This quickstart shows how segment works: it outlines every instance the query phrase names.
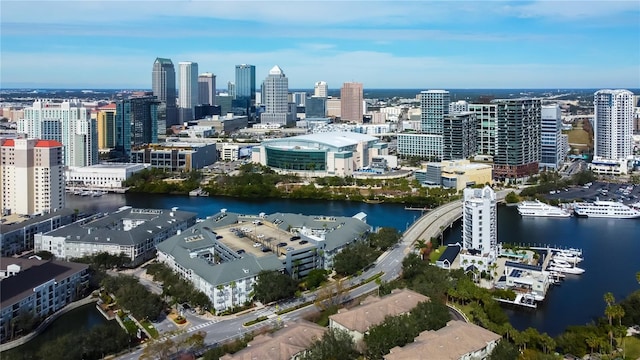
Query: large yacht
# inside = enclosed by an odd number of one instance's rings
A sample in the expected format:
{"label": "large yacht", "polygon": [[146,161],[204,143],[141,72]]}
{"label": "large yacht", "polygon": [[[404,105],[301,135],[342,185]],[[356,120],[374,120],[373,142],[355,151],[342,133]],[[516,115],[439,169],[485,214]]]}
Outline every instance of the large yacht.
{"label": "large yacht", "polygon": [[573,207],[576,216],[588,217],[611,218],[627,219],[634,218],[640,218],[640,210],[632,208],[620,202],[608,201],[596,201],[592,203],[575,203]]}
{"label": "large yacht", "polygon": [[521,216],[550,217],[570,217],[571,213],[566,210],[540,202],[538,199],[534,201],[525,201],[521,202],[518,206],[518,211]]}

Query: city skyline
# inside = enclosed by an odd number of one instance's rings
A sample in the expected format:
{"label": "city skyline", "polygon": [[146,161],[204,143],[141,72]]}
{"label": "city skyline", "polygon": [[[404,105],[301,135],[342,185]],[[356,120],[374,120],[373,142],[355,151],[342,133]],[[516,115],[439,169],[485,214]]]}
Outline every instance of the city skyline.
{"label": "city skyline", "polygon": [[0,87],[123,88],[150,89],[149,65],[156,57],[169,58],[176,64],[182,61],[199,62],[201,71],[216,73],[221,84],[234,80],[235,64],[254,63],[257,74],[266,74],[275,63],[287,69],[291,88],[310,88],[321,79],[335,89],[345,82],[360,82],[369,88],[640,88],[640,3],[633,1],[457,1],[449,2],[432,0],[403,2],[325,1],[236,2],[220,1],[165,1],[162,6],[154,6],[148,1],[120,2],[90,1],[3,1],[0,16],[1,64]]}

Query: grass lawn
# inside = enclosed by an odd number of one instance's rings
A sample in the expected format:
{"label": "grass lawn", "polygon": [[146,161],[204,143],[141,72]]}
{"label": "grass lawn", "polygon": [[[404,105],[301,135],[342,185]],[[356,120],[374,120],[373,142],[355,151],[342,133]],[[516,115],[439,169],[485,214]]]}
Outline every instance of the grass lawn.
{"label": "grass lawn", "polygon": [[640,359],[640,336],[634,336],[632,337],[627,337],[624,339],[625,359]]}
{"label": "grass lawn", "polygon": [[158,335],[158,331],[155,328],[151,323],[151,322],[147,320],[144,320],[140,322],[142,326],[146,327],[145,328],[153,338],[157,338],[159,334]]}
{"label": "grass lawn", "polygon": [[123,323],[128,333],[132,335],[136,335],[138,330],[138,328],[136,324],[131,320],[127,319],[123,319]]}
{"label": "grass lawn", "polygon": [[439,246],[438,248],[433,250],[429,255],[429,259],[430,263],[435,263],[439,258],[447,247],[448,246]]}

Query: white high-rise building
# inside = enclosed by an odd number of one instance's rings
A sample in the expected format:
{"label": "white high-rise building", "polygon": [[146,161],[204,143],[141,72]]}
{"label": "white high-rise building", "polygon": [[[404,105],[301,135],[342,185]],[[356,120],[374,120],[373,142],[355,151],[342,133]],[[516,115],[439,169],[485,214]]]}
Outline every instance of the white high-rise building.
{"label": "white high-rise building", "polygon": [[436,135],[443,135],[443,124],[444,116],[449,113],[450,93],[445,90],[429,90],[420,92],[421,114],[422,131],[427,134]]}
{"label": "white high-rise building", "polygon": [[41,214],[63,209],[65,205],[65,187],[63,153],[63,146],[60,142],[53,140],[25,139],[5,139],[0,144],[0,178],[1,190],[0,199],[2,207],[2,214],[14,213],[25,215]]}
{"label": "white high-rise building", "polygon": [[291,114],[288,99],[288,79],[282,70],[276,64],[270,71],[262,86],[265,108],[265,112],[261,114],[261,123],[266,124],[278,124],[286,126],[292,124],[295,120],[295,112]]}
{"label": "white high-rise building", "polygon": [[634,114],[633,93],[627,90],[611,90],[607,89],[597,91],[594,95],[594,145],[595,149],[594,153],[594,157],[602,159],[615,160],[620,160],[625,159],[632,154],[633,138],[632,140]]}
{"label": "white high-rise building", "polygon": [[178,105],[180,109],[180,120],[183,124],[186,121],[193,120],[193,111],[199,100],[198,90],[198,64],[194,62],[179,62],[179,88]]}
{"label": "white high-rise building", "polygon": [[97,126],[95,119],[91,119],[91,112],[89,108],[85,108],[81,102],[76,100],[66,101],[61,103],[48,100],[36,100],[32,106],[24,110],[24,118],[18,121],[18,132],[25,134],[27,138],[34,138],[46,140],[54,140],[62,143],[64,147],[64,165],[77,167],[94,165],[99,162]]}
{"label": "white high-rise building", "polygon": [[465,112],[469,111],[469,104],[464,100],[460,100],[458,101],[449,103],[449,113],[456,113]]}
{"label": "white high-rise building", "polygon": [[463,214],[463,240],[461,256],[461,265],[465,270],[474,265],[479,271],[487,271],[489,265],[493,263],[497,257],[497,208],[496,195],[492,188],[486,186],[482,189],[464,188]]}
{"label": "white high-rise building", "polygon": [[540,169],[551,169],[556,170],[560,168],[564,162],[564,158],[566,154],[563,148],[561,139],[562,131],[561,109],[558,104],[551,104],[549,105],[542,105],[541,110],[541,159],[539,165]]}
{"label": "white high-rise building", "polygon": [[328,86],[326,82],[324,81],[319,81],[315,83],[314,88],[314,96],[317,97],[325,97],[325,99],[328,95]]}

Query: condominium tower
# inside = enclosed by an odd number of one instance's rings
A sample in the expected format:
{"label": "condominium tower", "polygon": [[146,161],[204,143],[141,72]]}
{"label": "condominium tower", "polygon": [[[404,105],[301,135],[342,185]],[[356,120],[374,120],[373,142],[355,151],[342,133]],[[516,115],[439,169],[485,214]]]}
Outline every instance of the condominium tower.
{"label": "condominium tower", "polygon": [[363,108],[363,84],[355,82],[345,82],[341,89],[341,120],[351,122],[362,123],[364,111]]}
{"label": "condominium tower", "polygon": [[270,70],[269,74],[263,83],[263,92],[265,108],[265,112],[261,114],[261,123],[288,125],[292,124],[295,120],[295,112],[291,113],[288,100],[288,79],[282,70],[276,65]]}
{"label": "condominium tower", "polygon": [[453,160],[466,159],[476,154],[477,150],[477,146],[476,142],[477,136],[477,121],[475,113],[466,111],[467,112],[456,112],[445,115],[443,121],[443,141],[442,160]]}
{"label": "condominium tower", "polygon": [[315,83],[314,88],[314,95],[312,96],[319,97],[325,97],[325,99],[328,95],[328,86],[326,82],[324,81],[319,81]]}
{"label": "condominium tower", "polygon": [[199,105],[215,105],[216,85],[216,76],[212,73],[203,73],[198,76],[199,99],[198,102]]}
{"label": "condominium tower", "polygon": [[176,104],[176,75],[174,66],[171,60],[166,58],[157,58],[154,62],[152,73],[152,87],[153,95],[160,101],[159,112],[159,121],[163,132],[165,127],[178,124],[178,116]]}
{"label": "condominium tower", "polygon": [[179,90],[178,102],[180,114],[180,122],[183,123],[187,121],[193,120],[193,112],[196,105],[198,105],[198,64],[194,62],[179,62],[179,81],[180,85]]}
{"label": "condominium tower", "polygon": [[468,107],[471,112],[475,113],[477,120],[477,154],[494,156],[496,147],[496,133],[497,111],[497,104],[469,104]]}
{"label": "condominium tower", "polygon": [[111,104],[98,108],[96,116],[97,120],[98,148],[101,149],[110,149],[116,146],[116,103],[111,103]]}
{"label": "condominium tower", "polygon": [[116,104],[116,134],[115,147],[117,154],[121,161],[128,162],[130,158],[132,149],[145,144],[156,143],[158,139],[157,121],[159,101],[156,100],[154,96],[142,96],[138,97],[132,97],[118,101]]}
{"label": "condominium tower", "polygon": [[597,91],[594,96],[594,141],[595,149],[594,156],[600,158],[612,160],[622,160],[633,154],[632,151],[633,139],[632,141],[634,114],[633,93],[627,90],[610,90],[606,89]]}
{"label": "condominium tower", "polygon": [[497,258],[497,207],[496,194],[488,185],[481,189],[473,188],[465,188],[463,192],[464,198],[463,203],[462,250],[461,263],[466,270],[468,266],[474,266],[482,271],[486,271],[488,266]]}
{"label": "condominium tower", "polygon": [[25,139],[4,139],[0,144],[0,161],[1,167],[0,174],[2,215],[13,213],[25,215],[40,214],[62,209],[65,205],[65,186],[63,152],[63,146],[59,141],[53,140]]}
{"label": "condominium tower", "polygon": [[449,113],[450,93],[444,90],[429,90],[427,91],[422,91],[420,95],[421,113],[421,129],[423,133],[434,135],[443,135],[443,117]]}

